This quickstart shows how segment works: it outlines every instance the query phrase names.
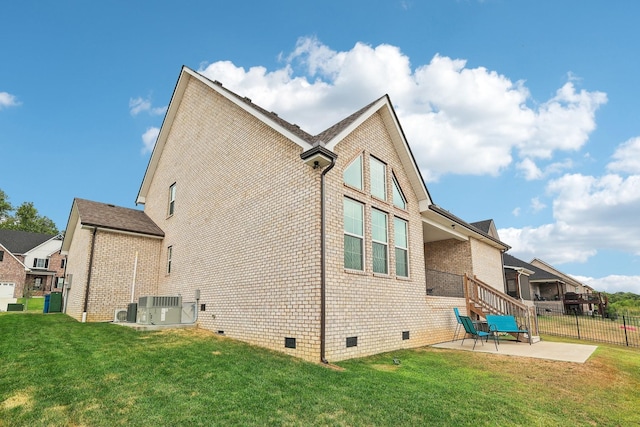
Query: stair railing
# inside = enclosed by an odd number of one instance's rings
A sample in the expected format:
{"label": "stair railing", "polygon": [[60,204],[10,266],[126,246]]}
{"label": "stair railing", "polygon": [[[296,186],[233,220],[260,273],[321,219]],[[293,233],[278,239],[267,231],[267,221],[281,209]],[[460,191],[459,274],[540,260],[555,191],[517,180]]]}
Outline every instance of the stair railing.
{"label": "stair railing", "polygon": [[483,318],[488,314],[512,315],[528,328],[530,332],[530,340],[532,335],[538,335],[537,319],[535,313],[535,307],[530,307],[510,296],[505,293],[499,291],[475,277],[471,278],[465,273],[464,280],[465,299],[467,306],[467,312],[475,314]]}

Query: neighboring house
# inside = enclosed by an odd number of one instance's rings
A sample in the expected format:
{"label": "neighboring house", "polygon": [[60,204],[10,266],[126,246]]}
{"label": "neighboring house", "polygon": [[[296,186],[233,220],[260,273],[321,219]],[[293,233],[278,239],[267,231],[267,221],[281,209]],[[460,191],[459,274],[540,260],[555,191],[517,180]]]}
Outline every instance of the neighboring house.
{"label": "neighboring house", "polygon": [[498,293],[504,289],[502,254],[509,246],[433,204],[388,96],[382,97],[319,134],[314,136],[184,66],[180,76],[135,202],[144,205],[144,212],[78,199],[74,200],[62,250],[69,256],[67,313],[80,320],[105,321],[113,319],[113,312],[143,294],[180,295],[189,300],[199,295],[198,325],[214,332],[313,361],[335,361],[404,348],[450,340],[455,324],[452,307],[465,307],[464,295],[435,295],[427,290],[438,286],[427,278],[430,271],[456,278],[454,287],[458,288],[464,275],[477,277]]}
{"label": "neighboring house", "polygon": [[62,235],[51,235],[12,230],[0,229],[0,295],[7,295],[12,294],[11,298],[19,298],[25,296],[25,289],[29,290],[32,295],[41,295],[62,290],[62,280],[64,272],[66,257],[60,254],[60,248],[62,244]]}
{"label": "neighboring house", "polygon": [[596,311],[603,315],[605,311],[608,300],[605,296],[598,292],[595,292],[593,288],[582,283],[573,277],[561,271],[547,263],[535,257],[531,262],[531,265],[557,276],[561,278],[565,284],[564,293],[559,296],[563,303],[565,312],[573,312],[582,313]]}

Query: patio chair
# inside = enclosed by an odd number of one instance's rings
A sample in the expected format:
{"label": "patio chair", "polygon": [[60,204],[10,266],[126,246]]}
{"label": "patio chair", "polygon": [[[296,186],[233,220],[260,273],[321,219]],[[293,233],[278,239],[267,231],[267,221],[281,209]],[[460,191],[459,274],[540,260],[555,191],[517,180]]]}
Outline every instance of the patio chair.
{"label": "patio chair", "polygon": [[482,344],[482,337],[488,342],[488,338],[491,337],[494,339],[494,343],[497,351],[498,349],[497,343],[495,335],[489,332],[479,331],[476,329],[474,324],[470,317],[466,316],[460,316],[461,321],[466,333],[462,341],[461,345],[463,344],[467,334],[472,336],[474,339],[474,344],[472,349],[475,349],[476,344],[478,339],[480,339]]}
{"label": "patio chair", "polygon": [[462,328],[462,322],[460,318],[459,308],[455,307],[453,309],[456,319],[457,323],[456,327],[452,341],[454,341],[457,339],[460,332]]}

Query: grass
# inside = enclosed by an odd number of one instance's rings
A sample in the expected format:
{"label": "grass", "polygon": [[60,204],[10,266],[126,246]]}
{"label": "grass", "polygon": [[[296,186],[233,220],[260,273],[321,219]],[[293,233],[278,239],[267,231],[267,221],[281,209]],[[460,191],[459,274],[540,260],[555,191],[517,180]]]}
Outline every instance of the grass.
{"label": "grass", "polygon": [[640,318],[631,316],[626,316],[626,325],[623,325],[622,316],[615,320],[606,318],[586,316],[563,315],[557,316],[537,316],[540,332],[567,337],[579,338],[593,341],[626,344],[630,346],[640,347]]}
{"label": "grass", "polygon": [[[160,332],[138,332],[121,326],[104,323],[81,324],[62,314],[2,313],[0,319],[0,426],[46,426],[239,425],[309,426],[448,425],[523,426],[593,425],[604,426],[638,425],[640,421],[637,404],[640,399],[640,354],[637,349],[602,345],[585,364],[578,364],[429,348],[406,350],[342,362],[331,368],[309,363],[198,330],[168,330]],[[400,359],[400,365],[393,364],[393,358]]]}
{"label": "grass", "polygon": [[37,312],[42,313],[44,308],[44,303],[45,297],[34,297],[32,298],[18,298],[16,303],[24,304],[28,312]]}

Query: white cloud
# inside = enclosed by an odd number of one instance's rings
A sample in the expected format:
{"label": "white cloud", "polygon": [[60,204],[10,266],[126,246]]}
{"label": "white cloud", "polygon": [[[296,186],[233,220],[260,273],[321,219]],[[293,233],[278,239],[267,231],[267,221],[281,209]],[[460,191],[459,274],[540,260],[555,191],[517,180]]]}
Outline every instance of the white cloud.
{"label": "white cloud", "polygon": [[630,139],[618,147],[612,156],[613,160],[606,166],[610,170],[616,172],[636,174],[640,174],[640,137],[636,137],[631,139]]}
{"label": "white cloud", "polygon": [[640,256],[640,229],[637,218],[640,211],[640,175],[633,175],[625,178],[613,174],[597,177],[575,174],[567,174],[548,183],[547,191],[554,198],[553,207],[553,214],[555,222],[537,227],[499,229],[500,238],[511,246],[513,253],[526,259],[537,257],[547,260],[552,264],[560,264],[568,262],[585,262],[600,249],[614,249]]}
{"label": "white cloud", "polygon": [[[513,151],[530,161],[528,171],[534,174],[532,158],[548,158],[557,150],[575,150],[581,147],[595,127],[594,113],[606,100],[606,94],[575,89],[573,78],[558,90],[554,97],[535,108],[528,106],[536,103],[522,81],[513,82],[508,77],[483,67],[467,68],[465,60],[436,55],[429,62],[412,68],[410,59],[397,47],[384,44],[374,47],[358,42],[351,50],[340,52],[334,51],[314,38],[299,39],[294,51],[287,55],[282,54],[283,66],[272,72],[263,67],[252,67],[247,70],[225,60],[201,66],[200,73],[219,81],[238,94],[251,98],[254,102],[312,133],[318,133],[385,93],[389,94],[425,178],[432,181],[444,174],[497,175],[511,164]],[[528,166],[522,161],[520,168]]]}
{"label": "white cloud", "polygon": [[20,104],[15,96],[6,92],[0,92],[0,110],[4,108],[6,108],[19,105]]}
{"label": "white cloud", "polygon": [[144,154],[152,152],[159,134],[160,129],[156,127],[149,127],[146,131],[142,136],[143,146],[142,153]]}
{"label": "white cloud", "polygon": [[534,213],[536,213],[546,208],[546,204],[540,201],[538,197],[534,197],[536,198],[531,199],[531,207]]}
{"label": "white cloud", "polygon": [[632,292],[636,294],[640,294],[640,276],[631,276],[611,275],[601,278],[596,278],[581,276],[574,276],[577,280],[599,291],[603,291],[611,293],[620,292]]}
{"label": "white cloud", "polygon": [[151,115],[163,115],[166,111],[167,107],[153,107],[150,100],[139,97],[137,98],[130,98],[129,103],[130,114],[133,116],[137,116],[140,112],[146,112]]}
{"label": "white cloud", "polygon": [[521,209],[520,207],[517,207],[513,209],[512,214],[513,216],[518,217],[520,215]]}
{"label": "white cloud", "polygon": [[539,169],[535,163],[529,158],[525,158],[520,162],[516,165],[517,169],[521,170],[524,174],[525,179],[528,181],[541,179],[544,175],[541,169]]}

